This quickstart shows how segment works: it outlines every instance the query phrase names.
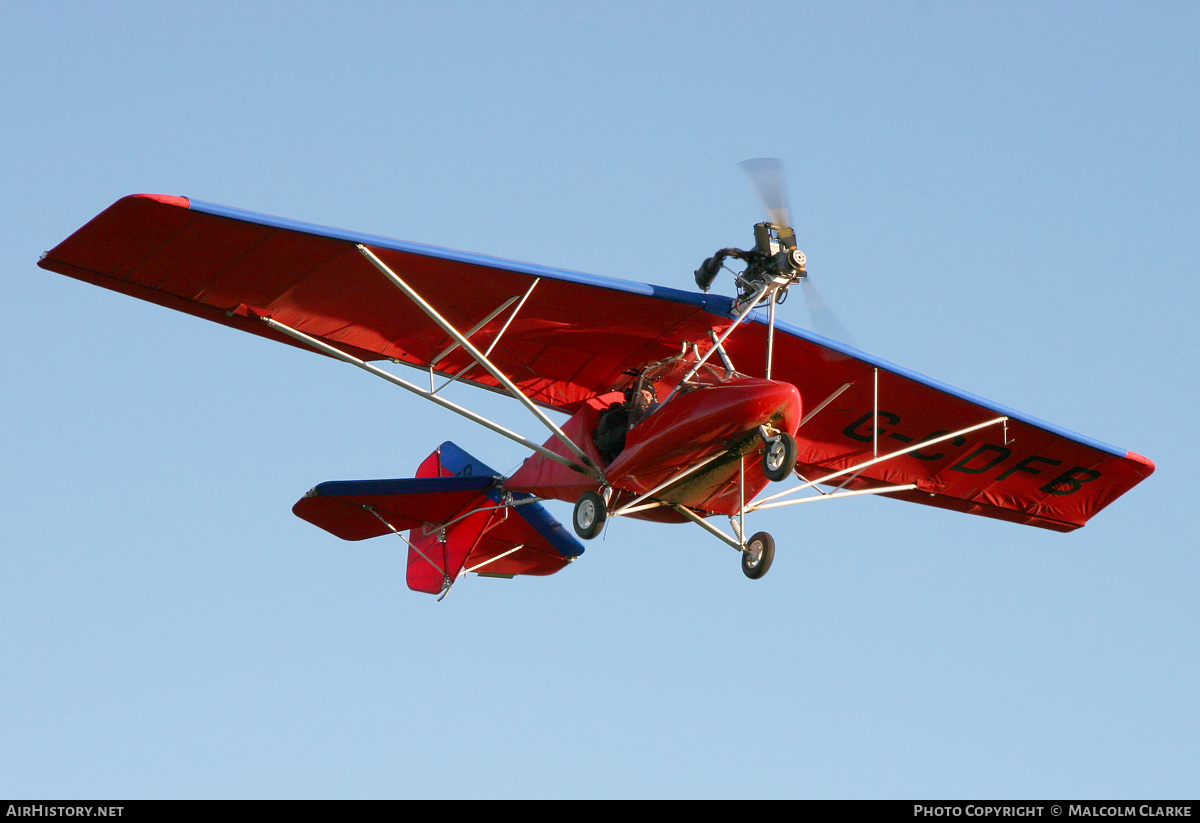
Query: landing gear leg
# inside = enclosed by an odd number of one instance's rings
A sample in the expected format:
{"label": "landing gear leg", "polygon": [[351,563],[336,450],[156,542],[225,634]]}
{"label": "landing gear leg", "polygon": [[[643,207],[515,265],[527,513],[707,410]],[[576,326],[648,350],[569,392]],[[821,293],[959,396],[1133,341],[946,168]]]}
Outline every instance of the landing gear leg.
{"label": "landing gear leg", "polygon": [[773,538],[768,532],[758,532],[751,537],[742,551],[741,569],[748,579],[759,579],[765,575],[773,562],[775,547]]}
{"label": "landing gear leg", "polygon": [[587,491],[580,497],[575,506],[572,521],[574,530],[578,536],[584,539],[593,539],[602,529],[607,517],[607,508],[604,498],[595,491]]}

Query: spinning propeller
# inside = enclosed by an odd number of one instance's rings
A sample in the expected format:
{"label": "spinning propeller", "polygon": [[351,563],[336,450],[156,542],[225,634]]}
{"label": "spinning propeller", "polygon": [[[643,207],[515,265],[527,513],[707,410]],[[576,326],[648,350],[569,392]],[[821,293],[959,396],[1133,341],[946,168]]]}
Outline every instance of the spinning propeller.
{"label": "spinning propeller", "polygon": [[757,158],[740,162],[739,167],[750,178],[769,221],[755,225],[755,248],[750,251],[731,248],[723,249],[705,261],[695,273],[695,282],[706,293],[729,257],[746,261],[746,269],[735,276],[739,291],[738,304],[748,301],[764,286],[771,292],[775,303],[782,303],[792,285],[801,284],[809,314],[815,328],[820,334],[835,340],[851,343],[851,337],[809,279],[804,253],[797,248],[796,233],[792,226],[782,162],[776,158]]}
{"label": "spinning propeller", "polygon": [[795,243],[795,233],[791,226],[790,211],[788,207],[782,162],[777,158],[756,158],[743,161],[737,165],[749,178],[757,193],[770,223],[780,227],[786,227],[786,231],[790,234],[793,247]]}

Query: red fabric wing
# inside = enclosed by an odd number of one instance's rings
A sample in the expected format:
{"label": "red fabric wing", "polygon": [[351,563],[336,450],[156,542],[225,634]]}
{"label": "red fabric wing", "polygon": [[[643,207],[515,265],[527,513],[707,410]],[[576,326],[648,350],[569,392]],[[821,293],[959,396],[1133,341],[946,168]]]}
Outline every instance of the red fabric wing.
{"label": "red fabric wing", "polygon": [[[389,358],[426,369],[453,341],[362,256],[352,234],[226,209],[239,218],[204,211],[184,198],[137,194],[117,202],[46,255],[41,267],[139,298],[294,345],[302,345],[266,327],[255,315],[267,316],[366,360]],[[682,341],[703,340],[714,318],[697,305],[609,288],[599,298],[597,282],[574,282],[555,270],[547,271],[490,356],[535,402],[571,412],[599,390],[610,389],[630,363],[644,363],[677,352]],[[539,267],[468,255],[438,256],[440,250],[376,238],[369,247],[463,333],[469,330],[511,298],[522,296],[540,273]],[[498,383],[459,348],[432,365],[445,375],[466,372],[465,381],[493,389]],[[510,316],[514,303],[471,337],[482,349],[494,339]]]}
{"label": "red fabric wing", "polygon": [[[784,328],[776,335],[773,377],[797,385],[808,409],[813,409],[845,384],[851,385],[796,432],[800,448],[799,470],[809,479],[873,459],[877,432],[879,456],[895,452],[924,441],[1005,416],[1008,421],[870,467],[847,485],[848,490],[915,483],[918,489],[889,495],[895,498],[1062,531],[1072,531],[1153,472],[1154,464],[1145,457],[1079,436],[882,361],[870,361]],[[765,326],[753,322],[735,332],[726,345],[739,368],[764,369]],[[875,408],[875,368],[878,372],[878,417]],[[848,474],[831,482],[835,487],[849,478]]]}
{"label": "red fabric wing", "polygon": [[[706,349],[709,331],[728,328],[730,299],[693,294],[349,233],[167,196],[139,195],[123,198],[46,255],[41,267],[296,346],[255,317],[269,316],[364,359],[389,359],[462,377],[463,381],[494,389],[497,383],[460,349],[442,357],[451,339],[362,257],[354,244],[365,243],[464,333],[541,279],[491,355],[496,364],[538,403],[570,412],[619,383],[622,372],[677,353],[684,342]],[[810,410],[847,382],[852,386],[799,430],[801,470],[813,477],[870,458],[877,432],[880,455],[1006,414],[1008,427],[996,426],[868,468],[848,488],[915,483],[919,488],[893,497],[1064,531],[1073,530],[1154,471],[1153,463],[1138,455],[1080,436],[797,329],[781,325],[775,344],[773,379],[794,383]],[[761,315],[734,332],[725,345],[739,371],[754,376],[764,375],[766,331]],[[482,348],[492,342],[512,312],[510,306],[471,337]],[[874,413],[874,369],[879,368],[879,409]]]}

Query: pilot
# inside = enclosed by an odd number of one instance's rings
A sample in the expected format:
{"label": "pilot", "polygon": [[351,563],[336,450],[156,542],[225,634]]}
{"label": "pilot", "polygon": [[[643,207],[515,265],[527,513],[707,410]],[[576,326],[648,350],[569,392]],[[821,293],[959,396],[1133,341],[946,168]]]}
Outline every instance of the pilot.
{"label": "pilot", "polygon": [[654,413],[659,407],[653,387],[643,383],[641,389],[634,385],[624,391],[625,402],[616,402],[600,413],[597,427],[594,434],[594,441],[606,464],[611,463],[624,449],[628,431]]}
{"label": "pilot", "polygon": [[[629,403],[618,401],[601,411],[594,435],[594,441],[606,465],[612,462],[624,448],[627,434],[629,428],[630,410]],[[630,393],[626,392],[627,398]]]}
{"label": "pilot", "polygon": [[629,419],[628,426],[630,430],[658,410],[661,405],[658,401],[652,384],[647,383],[638,388],[631,388],[626,391],[627,404],[629,408]]}

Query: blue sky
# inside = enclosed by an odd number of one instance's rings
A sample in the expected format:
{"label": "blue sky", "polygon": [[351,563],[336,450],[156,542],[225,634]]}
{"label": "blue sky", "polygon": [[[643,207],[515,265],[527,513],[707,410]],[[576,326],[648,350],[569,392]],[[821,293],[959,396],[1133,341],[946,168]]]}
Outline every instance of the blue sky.
{"label": "blue sky", "polygon": [[[926,3],[471,4],[84,4],[7,2],[1,7],[1,261],[8,294],[0,446],[0,797],[1196,797],[1200,768],[1197,701],[1196,404],[1198,9],[1193,3]],[[327,225],[687,289],[693,268],[719,247],[748,244],[759,206],[735,163],[764,154],[787,162],[794,218],[815,280],[863,349],[1015,408],[1152,457],[1159,471],[1076,534],[1063,535],[872,498],[760,515],[780,546],[769,576],[745,581],[732,551],[694,529],[617,520],[574,566],[549,579],[464,580],[444,603],[406,590],[399,540],[344,544],[290,514],[294,499],[320,480],[406,476],[445,438],[503,470],[520,463],[520,449],[348,367],[41,271],[36,258],[116,199],[138,191],[178,194]],[[516,404],[462,388],[457,395],[508,425],[538,435]],[[808,322],[797,299],[782,318]]]}

